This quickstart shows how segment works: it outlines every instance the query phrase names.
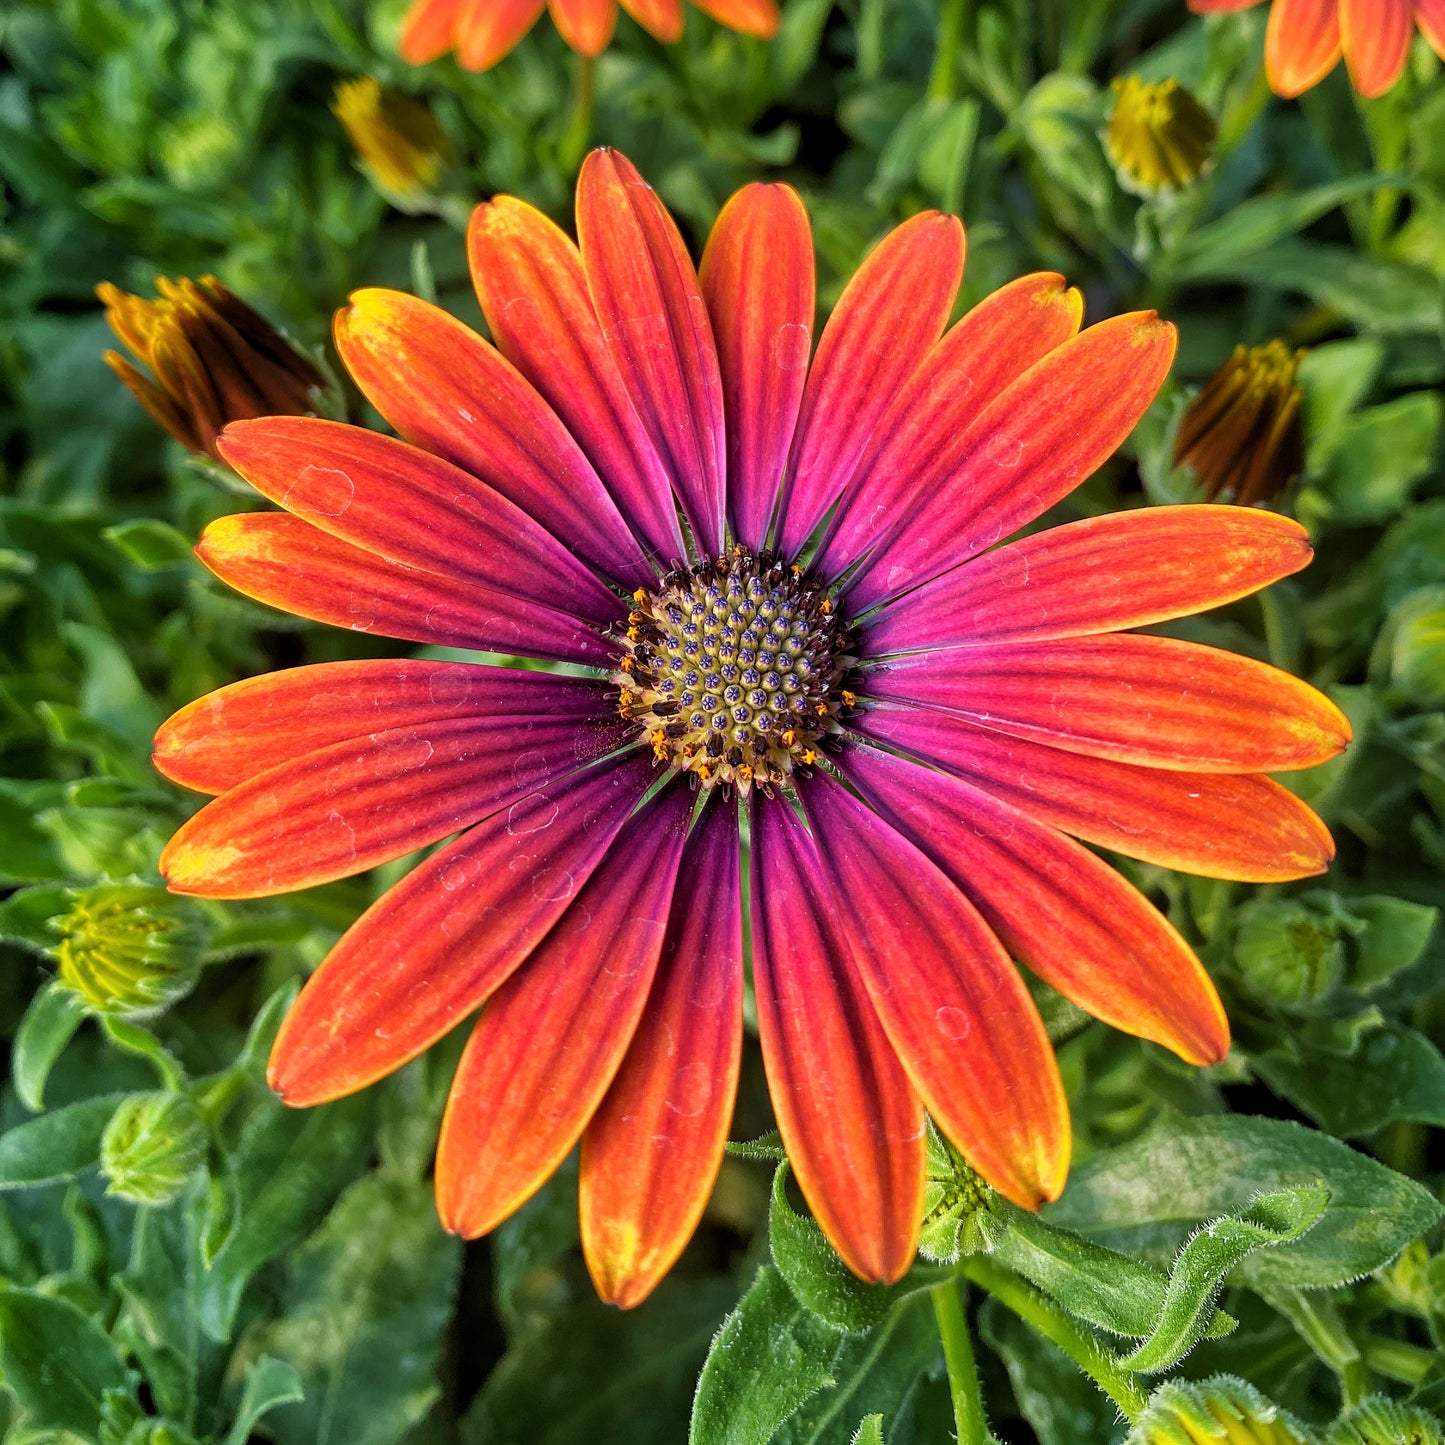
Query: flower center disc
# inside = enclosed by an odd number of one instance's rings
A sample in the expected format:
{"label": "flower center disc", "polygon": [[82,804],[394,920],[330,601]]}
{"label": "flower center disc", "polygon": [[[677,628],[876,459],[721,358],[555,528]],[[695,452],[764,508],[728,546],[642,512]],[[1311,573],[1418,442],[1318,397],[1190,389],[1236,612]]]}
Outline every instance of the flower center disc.
{"label": "flower center disc", "polygon": [[745,795],[752,786],[782,785],[796,766],[815,762],[817,740],[838,728],[838,715],[856,699],[840,685],[851,664],[848,632],[823,589],[801,572],[769,556],[736,546],[725,558],[665,578],[655,591],[637,590],[616,675],[621,716],[637,724],[660,762],[695,775],[705,787],[732,783]]}

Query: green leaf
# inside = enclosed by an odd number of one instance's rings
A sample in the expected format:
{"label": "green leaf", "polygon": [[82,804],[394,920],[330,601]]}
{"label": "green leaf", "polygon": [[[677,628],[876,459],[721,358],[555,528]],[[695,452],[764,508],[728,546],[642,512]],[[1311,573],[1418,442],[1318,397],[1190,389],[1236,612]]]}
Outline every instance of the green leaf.
{"label": "green leaf", "polygon": [[270,1411],[281,1405],[302,1400],[305,1394],[300,1377],[294,1367],[287,1363],[267,1356],[261,1356],[248,1369],[236,1418],[226,1437],[225,1445],[245,1445],[255,1425]]}
{"label": "green leaf", "polygon": [[887,1311],[895,1293],[886,1285],[869,1285],[858,1279],[836,1253],[815,1221],[796,1212],[787,1198],[788,1163],[784,1162],[775,1171],[769,1211],[769,1236],[774,1262],[797,1300],[825,1322],[848,1333],[862,1333],[877,1323]]}
{"label": "green leaf", "polygon": [[437,1376],[442,1338],[450,1320],[461,1260],[461,1243],[444,1232],[437,1221],[429,1182],[373,1173],[350,1187],[314,1235],[288,1258],[281,1317],[259,1332],[256,1346],[294,1365],[295,1403],[278,1410],[268,1419],[268,1432],[282,1445],[388,1445],[403,1438],[426,1414],[441,1391]]}
{"label": "green leaf", "polygon": [[746,1293],[715,1338],[698,1382],[689,1437],[690,1445],[767,1445],[776,1431],[812,1394],[836,1382],[831,1368],[842,1335],[797,1302],[778,1270],[763,1265]]}
{"label": "green leaf", "polygon": [[883,1415],[876,1413],[864,1418],[852,1438],[851,1445],[884,1445],[883,1426]]}
{"label": "green leaf", "polygon": [[17,1094],[27,1109],[38,1111],[42,1108],[44,1087],[51,1069],[85,1017],[85,1005],[71,989],[53,980],[35,995],[17,1031],[12,1047],[11,1070]]}
{"label": "green leaf", "polygon": [[553,1282],[547,1268],[579,1243],[577,1192],[578,1182],[578,1160],[575,1151],[536,1194],[496,1230],[492,1241],[495,1276],[494,1291],[497,1309],[504,1319],[512,1319],[525,1304],[529,1293],[534,1286],[546,1292]]}
{"label": "green leaf", "polygon": [[192,560],[192,542],[170,524],[155,519],[137,519],[106,528],[102,535],[138,566],[151,571]]}
{"label": "green leaf", "polygon": [[52,1111],[6,1132],[0,1139],[0,1190],[49,1184],[69,1179],[99,1162],[101,1135],[124,1094],[114,1093],[83,1100]]}
{"label": "green leaf", "polygon": [[1445,406],[1436,394],[1420,391],[1354,414],[1333,430],[1327,450],[1315,449],[1310,458],[1311,473],[1322,473],[1315,489],[1328,500],[1331,524],[1377,523],[1393,519],[1409,499],[1416,485],[1431,473]]}
{"label": "green leaf", "polygon": [[126,1390],[129,1379],[121,1356],[100,1326],[71,1302],[29,1290],[0,1286],[0,1373],[25,1410],[28,1425],[68,1430],[88,1441],[98,1440],[102,1402],[107,1390]]}
{"label": "green leaf", "polygon": [[1194,1226],[1210,1218],[1244,1210],[1259,1190],[1323,1183],[1331,1200],[1320,1221],[1300,1240],[1249,1256],[1238,1268],[1238,1279],[1263,1286],[1326,1287],[1345,1283],[1382,1266],[1445,1213],[1426,1188],[1321,1133],[1283,1121],[1229,1115],[1195,1118],[1164,1116],[1139,1139],[1095,1155],[1076,1167],[1062,1199],[1046,1212],[1051,1223],[1083,1233],[1131,1253],[1176,1250]]}
{"label": "green leaf", "polygon": [[1317,1185],[1307,1185],[1260,1195],[1243,1211],[1211,1222],[1190,1238],[1173,1264],[1163,1308],[1149,1338],[1120,1363],[1138,1373],[1157,1373],[1175,1366],[1205,1334],[1214,1299],[1227,1274],[1255,1250],[1272,1247],[1298,1239],[1319,1221],[1329,1201],[1328,1191]]}

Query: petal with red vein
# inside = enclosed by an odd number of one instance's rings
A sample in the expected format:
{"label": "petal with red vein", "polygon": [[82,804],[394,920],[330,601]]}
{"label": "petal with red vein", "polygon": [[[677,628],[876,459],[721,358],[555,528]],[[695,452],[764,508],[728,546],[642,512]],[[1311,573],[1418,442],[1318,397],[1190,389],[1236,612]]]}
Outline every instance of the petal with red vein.
{"label": "petal with red vein", "polygon": [[581,258],[573,242],[545,215],[515,197],[501,196],[476,208],[468,230],[468,249],[472,278],[488,327],[500,350],[548,401],[585,453],[640,538],[666,567],[683,559],[684,551],[669,476],[632,402],[609,350],[588,291]]}
{"label": "petal with red vein", "polygon": [[873,707],[856,727],[861,734],[955,772],[981,790],[1045,824],[1130,857],[1201,876],[1260,883],[1285,881],[1323,874],[1334,855],[1334,844],[1324,824],[1303,802],[1273,780],[1261,776],[1178,771],[1116,762],[997,733],[954,714],[910,705]]}
{"label": "petal with red vein", "polygon": [[371,906],[332,949],[286,1016],[271,1054],[267,1081],[288,1105],[303,1107],[344,1096],[372,1083],[421,1053],[485,1001],[537,946],[579,893],[654,778],[651,762],[634,756],[621,764],[606,764],[555,788],[527,793],[427,859]]}
{"label": "petal with red vein", "polygon": [[513,1213],[553,1173],[582,1134],[621,1065],[645,1008],[663,944],[693,798],[686,789],[674,786],[631,819],[568,910],[519,971],[506,981],[487,1003],[467,1045],[453,1081],[439,1139],[436,1172],[437,1209],[445,1228],[471,1239],[486,1233]]}
{"label": "petal with red vein", "polygon": [[298,517],[283,513],[250,513],[221,518],[206,527],[195,553],[218,578],[247,596],[290,613],[347,629],[424,643],[608,666],[617,652],[594,629],[572,617],[503,592],[394,563],[324,532]]}
{"label": "petal with red vein", "polygon": [[823,577],[842,573],[900,522],[916,499],[916,490],[931,474],[919,461],[940,454],[998,394],[1048,353],[1076,335],[1082,315],[1082,296],[1055,273],[1040,273],[1019,278],[980,302],[936,345],[900,391],[866,447],[852,483],[843,496],[816,566]]}
{"label": "petal with red vein", "polygon": [[943,573],[1033,520],[1090,476],[1127,438],[1152,401],[1169,370],[1177,343],[1175,329],[1148,312],[1103,321],[1056,347],[993,399],[972,423],[923,460],[908,495],[928,502],[897,511],[893,526],[848,584],[850,605],[858,612]]}
{"label": "petal with red vein", "polygon": [[780,15],[774,0],[693,0],[698,8],[722,24],[742,33],[770,40],[776,36],[780,23]]}
{"label": "petal with red vein", "polygon": [[406,440],[480,478],[574,551],[629,588],[656,579],[637,543],[587,459],[550,407],[520,373],[488,343],[440,308],[399,292],[368,288],[353,294],[347,307],[337,313],[334,330],[338,353],[360,389]]}
{"label": "petal with red vein", "polygon": [[1281,96],[1293,98],[1312,88],[1328,75],[1340,58],[1339,0],[1273,0],[1267,25],[1265,50],[1266,70],[1271,86]]}
{"label": "petal with red vein", "polygon": [[531,791],[548,787],[622,745],[629,733],[620,718],[586,717],[463,717],[412,725],[349,738],[268,768],[213,800],[181,827],[163,851],[158,866],[172,891],[221,899],[271,896],[349,876],[453,834]]}
{"label": "petal with red vein", "polygon": [[402,658],[321,663],[245,679],[201,697],[171,716],[157,732],[153,762],[168,779],[201,792],[221,793],[270,768],[338,743],[405,727],[419,728],[460,717],[606,718],[616,712],[615,690],[603,683],[480,664]]}
{"label": "petal with red vein", "polygon": [[425,65],[437,59],[453,48],[458,13],[463,0],[417,0],[406,14],[398,38],[398,50],[402,59],[413,65]]}
{"label": "petal with red vein", "polygon": [[717,556],[722,551],[725,499],[726,447],[721,376],[711,325],[691,260],[670,214],[630,162],[613,150],[597,150],[586,158],[577,183],[577,220],[579,244],[588,285],[608,346],[658,454],[664,461],[705,554]]}
{"label": "petal with red vein", "polygon": [[1163,506],[1098,517],[1053,528],[996,549],[901,597],[862,625],[870,655],[926,647],[1061,638],[1133,628],[1181,617],[1234,601],[1306,566],[1313,554],[1308,535],[1297,522],[1274,513],[1236,506]]}
{"label": "petal with red vein", "polygon": [[1339,0],[1339,28],[1346,63],[1356,90],[1367,98],[1377,97],[1389,89],[1403,72],[1413,37],[1413,0]]}
{"label": "petal with red vein", "polygon": [[788,807],[769,804],[753,812],[752,890],[754,973],[760,1042],[774,1111],[790,1161],[816,1220],[849,1267],[863,1279],[894,1281],[912,1264],[920,1227],[925,1164],[923,1109],[866,993],[832,905],[820,887],[824,876],[814,843]]}
{"label": "petal with red vein", "polygon": [[543,11],[545,0],[461,0],[455,32],[457,60],[462,68],[472,71],[484,71],[498,63],[524,38]]}
{"label": "petal with red vein", "polygon": [[738,539],[756,551],[763,546],[783,475],[807,375],[815,301],[814,258],[809,218],[797,193],[787,186],[755,183],[737,192],[724,206],[711,233],[700,267],[700,280],[717,342],[727,418],[727,480],[729,520]]}
{"label": "petal with red vein", "polygon": [[583,1136],[579,1193],[582,1247],[599,1296],[626,1309],[642,1302],[675,1261],[699,1222],[719,1171],[734,1103],[742,1045],[743,969],[738,813],[732,804],[714,803],[704,814],[682,857],[685,896],[675,898],[657,977],[621,1069]]}
{"label": "petal with red vein", "polygon": [[1347,719],[1322,693],[1277,668],[1219,649],[1154,636],[1113,634],[1065,640],[953,648],[903,657],[867,673],[868,695],[906,700],[958,712],[998,731],[1044,742],[1075,752],[1153,767],[1222,773],[1285,771],[1312,766],[1342,752],[1351,737]]}
{"label": "petal with red vein", "polygon": [[978,789],[920,765],[864,747],[850,749],[841,764],[849,780],[962,890],[1010,952],[1052,987],[1096,1017],[1134,1035],[1157,1041],[1195,1065],[1217,1063],[1229,1050],[1228,1022],[1211,980],[1188,945],[1151,904],[1107,864],[1079,844]]}
{"label": "petal with red vein", "polygon": [[1063,1086],[1048,1035],[1024,983],[997,938],[950,879],[890,823],[824,774],[798,788],[814,830],[820,859],[833,880],[831,905],[844,923],[856,962],[881,1022],[932,1118],[992,1186],[1021,1206],[1033,1209],[1062,1192],[1070,1155],[1070,1122]]}
{"label": "petal with red vein", "polygon": [[822,334],[806,386],[792,449],[782,511],[781,551],[794,557],[848,485],[873,430],[901,388],[943,333],[962,277],[965,251],[964,230],[955,217],[925,211],[892,230],[863,261],[839,299]]}
{"label": "petal with red vein", "polygon": [[350,425],[309,417],[275,417],[230,424],[217,443],[226,461],[265,496],[327,532],[392,561],[493,588],[594,621],[611,622],[624,614],[619,602],[566,547],[497,491],[455,466],[406,443]]}
{"label": "petal with red vein", "polygon": [[621,0],[622,7],[644,28],[663,44],[672,44],[680,40],[685,25],[681,0]]}
{"label": "petal with red vein", "polygon": [[612,37],[617,17],[617,0],[547,0],[554,24],[564,40],[573,50],[586,57],[596,57],[606,48]]}

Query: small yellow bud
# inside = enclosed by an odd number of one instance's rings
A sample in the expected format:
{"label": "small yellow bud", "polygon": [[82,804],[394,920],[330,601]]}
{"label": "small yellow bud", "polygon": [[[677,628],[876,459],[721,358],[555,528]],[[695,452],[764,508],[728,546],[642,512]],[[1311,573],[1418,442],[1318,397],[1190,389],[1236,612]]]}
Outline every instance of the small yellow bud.
{"label": "small yellow bud", "polygon": [[62,935],[54,951],[60,979],[95,1012],[125,1016],[145,1014],[168,1006],[190,991],[200,967],[205,943],[205,921],[196,906],[161,889],[139,884],[104,884],[73,892],[71,910],[54,923]]}
{"label": "small yellow bud", "polygon": [[1184,413],[1175,440],[1174,465],[1191,469],[1210,500],[1224,500],[1249,505],[1274,499],[1303,469],[1304,449],[1301,413],[1303,394],[1296,375],[1304,354],[1277,340],[1250,349],[1239,345],[1224,366],[1205,384]]}
{"label": "small yellow bud", "polygon": [[1246,1382],[1231,1376],[1216,1376],[1197,1383],[1169,1382],[1154,1393],[1146,1410],[1125,1439],[1124,1445],[1306,1445],[1306,1430]]}
{"label": "small yellow bud", "polygon": [[1148,199],[1187,187],[1199,177],[1211,159],[1218,129],[1211,113],[1175,79],[1152,84],[1131,76],[1114,80],[1115,105],[1104,135],[1105,147],[1124,187]]}
{"label": "small yellow bud", "polygon": [[101,1170],[107,1181],[107,1193],[139,1204],[161,1206],[177,1198],[204,1162],[207,1150],[207,1132],[198,1107],[186,1093],[158,1092],[130,1095],[119,1103],[101,1138]]}
{"label": "small yellow bud", "polygon": [[336,84],[332,110],[344,127],[367,174],[384,196],[402,209],[411,210],[427,200],[444,164],[445,136],[434,116],[424,105],[402,92],[381,85],[374,77],[361,77]]}

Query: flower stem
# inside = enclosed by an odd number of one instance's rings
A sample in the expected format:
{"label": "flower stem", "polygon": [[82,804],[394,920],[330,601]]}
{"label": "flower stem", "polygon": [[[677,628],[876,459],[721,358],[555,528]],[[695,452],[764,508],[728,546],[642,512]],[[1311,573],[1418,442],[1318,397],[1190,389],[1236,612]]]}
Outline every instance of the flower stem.
{"label": "flower stem", "polygon": [[595,58],[579,54],[574,73],[573,107],[559,147],[559,156],[564,170],[570,174],[579,167],[591,136],[595,97]]}
{"label": "flower stem", "polygon": [[951,1278],[934,1286],[930,1292],[939,1333],[942,1342],[954,1414],[958,1445],[986,1445],[989,1439],[983,1410],[976,1364],[959,1281]]}
{"label": "flower stem", "polygon": [[1134,1378],[1062,1311],[1026,1282],[984,1256],[971,1256],[962,1261],[959,1269],[965,1277],[997,1298],[1001,1303],[1061,1349],[1107,1395],[1130,1422],[1137,1421],[1147,1405],[1147,1397]]}
{"label": "flower stem", "polygon": [[968,0],[943,0],[937,46],[928,86],[928,94],[931,99],[947,101],[954,98],[957,88],[959,62],[969,5]]}

